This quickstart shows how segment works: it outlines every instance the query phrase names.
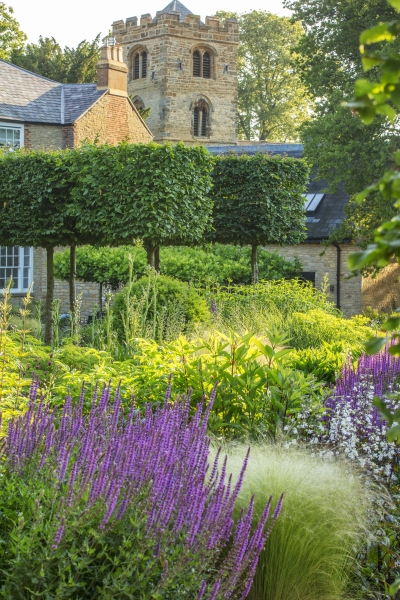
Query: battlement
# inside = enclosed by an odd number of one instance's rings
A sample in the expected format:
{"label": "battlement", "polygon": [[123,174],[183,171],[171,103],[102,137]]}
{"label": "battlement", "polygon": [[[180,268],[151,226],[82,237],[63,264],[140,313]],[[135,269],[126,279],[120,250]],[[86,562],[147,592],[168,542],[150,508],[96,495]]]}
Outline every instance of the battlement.
{"label": "battlement", "polygon": [[141,15],[139,24],[138,17],[131,17],[124,20],[115,21],[112,25],[113,36],[117,38],[126,34],[142,34],[143,37],[149,35],[150,31],[154,34],[159,34],[160,27],[164,28],[169,27],[178,28],[182,31],[189,33],[190,30],[194,31],[223,33],[239,35],[239,28],[237,20],[229,18],[223,20],[217,17],[213,17],[207,16],[204,24],[201,20],[200,16],[192,14],[186,14],[183,20],[179,11],[169,10],[157,12],[154,20],[150,14]]}

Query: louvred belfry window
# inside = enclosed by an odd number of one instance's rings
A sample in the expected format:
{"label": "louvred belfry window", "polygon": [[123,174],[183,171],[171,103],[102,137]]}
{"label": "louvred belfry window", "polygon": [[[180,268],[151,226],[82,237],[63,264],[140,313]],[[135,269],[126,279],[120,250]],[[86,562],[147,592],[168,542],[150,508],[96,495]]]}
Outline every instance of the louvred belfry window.
{"label": "louvred belfry window", "polygon": [[207,109],[205,108],[203,108],[201,112],[202,119],[201,120],[201,136],[205,137],[206,136],[207,116]]}
{"label": "louvred belfry window", "polygon": [[208,107],[206,107],[204,102],[200,100],[200,103],[194,108],[193,117],[193,135],[196,137],[206,137],[208,134],[208,122],[207,124],[208,116]]}
{"label": "louvred belfry window", "polygon": [[194,113],[194,136],[196,136],[196,138],[199,134],[199,109],[196,107],[195,106]]}
{"label": "louvred belfry window", "polygon": [[133,79],[139,79],[140,73],[140,57],[138,53],[134,55],[134,66]]}
{"label": "louvred belfry window", "polygon": [[203,78],[210,78],[211,76],[211,58],[209,53],[205,52],[203,56]]}
{"label": "louvred belfry window", "polygon": [[199,51],[195,51],[193,54],[193,76],[200,77],[201,75],[201,56]]}
{"label": "louvred belfry window", "polygon": [[142,57],[142,78],[146,78],[147,72],[147,53],[145,52],[143,52]]}

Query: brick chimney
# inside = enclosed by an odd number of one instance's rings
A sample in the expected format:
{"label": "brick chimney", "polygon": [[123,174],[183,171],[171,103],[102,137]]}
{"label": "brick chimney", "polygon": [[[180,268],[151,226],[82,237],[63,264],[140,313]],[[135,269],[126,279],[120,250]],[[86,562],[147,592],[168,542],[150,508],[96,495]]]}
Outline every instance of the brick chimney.
{"label": "brick chimney", "polygon": [[106,45],[101,48],[101,56],[96,66],[97,72],[97,89],[102,90],[109,89],[110,94],[127,97],[127,77],[128,69],[122,58],[122,45]]}

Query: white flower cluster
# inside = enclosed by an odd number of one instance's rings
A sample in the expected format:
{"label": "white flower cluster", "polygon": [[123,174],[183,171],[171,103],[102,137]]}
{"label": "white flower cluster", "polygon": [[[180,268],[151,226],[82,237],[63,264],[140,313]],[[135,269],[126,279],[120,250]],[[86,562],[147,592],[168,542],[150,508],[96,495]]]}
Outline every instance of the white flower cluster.
{"label": "white flower cluster", "polygon": [[[382,419],[373,403],[375,397],[373,375],[364,373],[359,375],[351,390],[341,389],[343,396],[334,391],[322,413],[316,413],[309,400],[305,399],[302,411],[298,413],[295,422],[285,428],[288,435],[315,445],[324,456],[343,456],[358,463],[360,467],[381,480],[388,481],[394,476],[394,469],[400,457],[400,452],[395,443],[388,442],[387,437],[388,427]],[[400,400],[396,400],[389,396],[399,391],[399,386],[390,386],[382,397],[389,409],[393,410],[399,406]]]}

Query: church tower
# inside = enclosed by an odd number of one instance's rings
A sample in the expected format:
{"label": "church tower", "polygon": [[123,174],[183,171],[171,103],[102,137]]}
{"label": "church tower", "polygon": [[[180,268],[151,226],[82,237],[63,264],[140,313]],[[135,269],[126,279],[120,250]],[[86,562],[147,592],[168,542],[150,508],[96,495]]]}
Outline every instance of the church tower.
{"label": "church tower", "polygon": [[235,19],[221,20],[215,17],[206,17],[205,24],[200,21],[200,17],[193,14],[178,0],[174,0],[153,18],[148,14],[142,15],[138,24],[137,16],[113,23],[113,33],[116,43],[123,46],[124,61],[128,66],[128,92],[137,108],[150,108],[150,114],[146,122],[157,142],[169,141],[174,142],[183,141],[188,144],[200,143],[205,145],[237,143],[237,51],[239,40],[238,24]]}

